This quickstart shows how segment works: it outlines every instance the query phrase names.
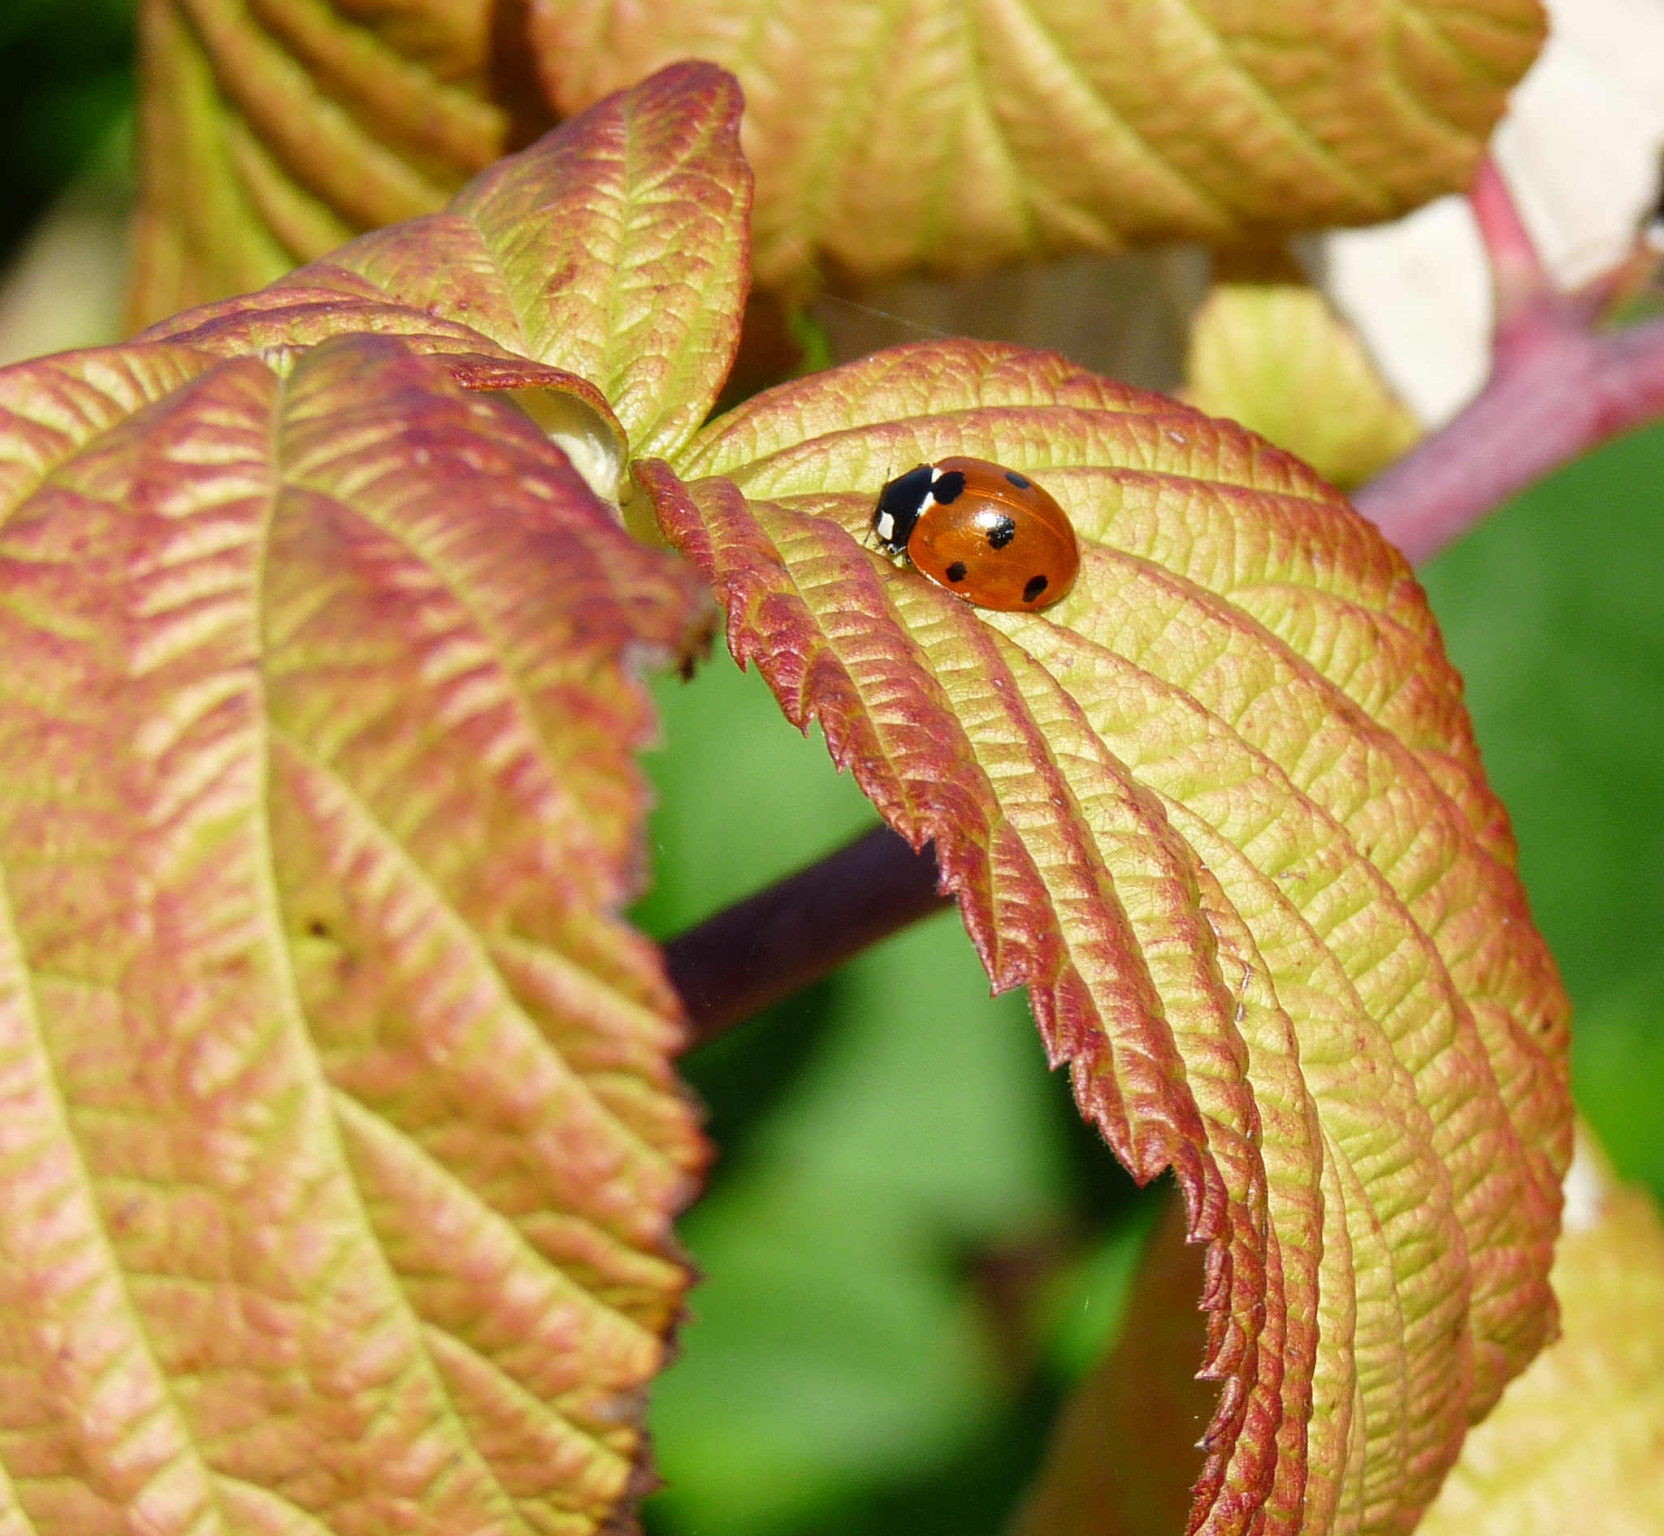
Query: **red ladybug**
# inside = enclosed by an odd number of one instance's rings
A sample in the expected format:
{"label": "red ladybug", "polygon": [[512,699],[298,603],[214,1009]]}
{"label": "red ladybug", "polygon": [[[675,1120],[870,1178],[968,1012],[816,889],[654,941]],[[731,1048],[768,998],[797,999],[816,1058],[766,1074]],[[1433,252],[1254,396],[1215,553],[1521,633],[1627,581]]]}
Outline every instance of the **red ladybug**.
{"label": "red ladybug", "polygon": [[1065,512],[1049,494],[1023,474],[986,460],[969,457],[947,457],[915,468],[885,484],[873,516],[873,530],[887,555],[905,554],[918,572],[972,604],[1004,611],[1027,611],[1044,607],[1064,597],[1076,579],[1080,561],[1075,532]]}

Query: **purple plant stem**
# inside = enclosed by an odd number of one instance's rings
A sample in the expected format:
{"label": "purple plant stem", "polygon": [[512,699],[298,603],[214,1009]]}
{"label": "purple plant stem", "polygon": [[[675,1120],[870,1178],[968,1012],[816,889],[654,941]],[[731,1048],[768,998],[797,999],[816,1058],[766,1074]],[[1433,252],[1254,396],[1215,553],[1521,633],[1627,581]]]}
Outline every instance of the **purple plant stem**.
{"label": "purple plant stem", "polygon": [[1517,314],[1552,293],[1552,282],[1506,182],[1494,160],[1487,156],[1481,161],[1467,199],[1484,246],[1493,292],[1498,332],[1504,330]]}
{"label": "purple plant stem", "polygon": [[777,1001],[824,977],[857,953],[943,907],[950,899],[938,893],[938,871],[932,847],[918,854],[897,834],[881,826],[810,866],[745,899],[671,940],[665,950],[670,977],[684,1003],[692,1026],[688,1049],[698,1048]]}

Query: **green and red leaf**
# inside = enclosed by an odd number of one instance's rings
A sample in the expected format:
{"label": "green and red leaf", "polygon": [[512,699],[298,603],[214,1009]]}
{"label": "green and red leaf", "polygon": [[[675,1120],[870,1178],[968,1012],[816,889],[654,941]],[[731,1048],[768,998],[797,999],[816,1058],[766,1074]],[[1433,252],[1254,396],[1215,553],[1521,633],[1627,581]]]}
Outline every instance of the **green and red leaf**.
{"label": "green and red leaf", "polygon": [[924,267],[960,272],[1033,255],[1191,238],[1227,245],[1298,229],[1383,220],[1468,183],[1481,147],[1544,37],[1539,0],[1322,0],[1107,7],[1048,0],[1019,5],[927,0],[876,8],[864,0],[794,0],[759,11],[754,0],[414,0],[391,9],[335,0],[144,0],[143,204],[133,313],[139,322],[261,284],[369,229],[435,211],[461,182],[552,120],[547,98],[570,115],[678,60],[707,59],[734,72],[748,97],[747,151],[759,174],[758,275],[768,285],[808,281],[826,258],[861,276]]}
{"label": "green and red leaf", "polygon": [[560,406],[581,412],[596,455],[611,460],[614,483],[622,472],[625,442],[635,455],[675,454],[709,414],[737,347],[746,294],[750,175],[737,143],[741,100],[731,78],[711,66],[688,63],[603,102],[477,178],[442,212],[368,235],[259,293],[177,315],[146,333],[232,354],[302,347],[342,333],[394,333],[419,350],[463,354],[461,379],[471,387],[517,387],[508,360],[527,366],[520,387],[554,393]]}
{"label": "green and red leaf", "polygon": [[[1050,354],[947,341],[899,349],[768,392],[711,424],[674,464],[637,467],[668,535],[715,584],[737,658],[758,665],[794,722],[820,721],[830,747],[898,831],[936,854],[997,989],[1026,983],[1053,1060],[1069,1062],[1080,1106],[1140,1179],[1175,1169],[1196,1237],[1209,1242],[1207,1374],[1224,1382],[1194,1511],[1197,1529],[1308,1531],[1401,1528],[1431,1500],[1471,1418],[1480,1416],[1553,1330],[1547,1275],[1569,1142],[1565,999],[1516,874],[1506,815],[1484,781],[1459,689],[1420,590],[1401,557],[1304,466],[1234,425],[1091,376]],[[951,453],[987,456],[1037,478],[1069,511],[1084,545],[1081,576],[1067,598],[1038,614],[979,611],[867,547],[875,487],[913,464]]]}
{"label": "green and red leaf", "polygon": [[652,726],[636,663],[684,654],[703,608],[686,572],[628,539],[571,466],[516,409],[457,387],[436,364],[382,338],[348,338],[303,353],[287,371],[165,343],[70,355],[0,372],[0,758],[0,1130],[7,1170],[0,1197],[0,1526],[92,1536],[105,1531],[600,1530],[644,1485],[641,1389],[658,1369],[689,1278],[669,1226],[700,1173],[704,1146],[669,1065],[682,1025],[655,951],[615,915],[638,886],[643,791],[630,755]]}
{"label": "green and red leaf", "polygon": [[1223,245],[1302,228],[1381,221],[1468,183],[1485,140],[1545,35],[1539,0],[1305,0],[1213,0],[1187,5],[1083,5],[1071,0],[971,4],[946,0],[875,6],[863,0],[691,0],[533,0],[533,43],[552,98],[570,113],[678,58],[707,58],[733,71],[747,94],[746,151],[758,178],[757,273],[763,283],[802,281],[825,257],[863,277],[922,265],[960,272],[1031,255],[1190,238]]}
{"label": "green and red leaf", "polygon": [[[682,64],[597,105],[428,216],[355,242],[260,295],[175,318],[138,347],[1,374],[12,458],[0,464],[9,677],[1,695],[0,861],[15,1160],[3,1301],[30,1319],[0,1366],[22,1389],[4,1497],[56,1528],[271,1526],[599,1529],[641,1485],[640,1395],[687,1284],[667,1229],[702,1154],[668,1065],[680,1021],[653,954],[614,914],[633,889],[642,796],[628,754],[649,725],[631,659],[682,653],[701,613],[692,573],[626,539],[606,503],[646,504],[728,607],[730,641],[915,845],[930,840],[996,987],[1026,984],[1053,1060],[1069,1062],[1080,1106],[1140,1179],[1174,1169],[1205,1256],[1206,1376],[1221,1383],[1191,1517],[1206,1532],[1406,1530],[1432,1499],[1466,1431],[1554,1328],[1548,1269],[1569,1142],[1565,1000],[1520,888],[1506,815],[1484,780],[1456,676],[1405,562],[1318,477],[1247,431],[1032,352],[951,342],[901,349],[764,394],[700,430],[733,356],[745,294],[749,192],[733,81],[713,65]],[[1234,240],[1288,220],[1379,216],[1457,178],[1538,36],[1535,0],[1387,13],[1375,5],[1129,21],[1140,83],[1185,134],[1139,119],[1161,173],[1147,204],[1123,195],[1152,152],[1113,167],[1058,152],[1081,108],[1130,113],[1123,67],[1077,92],[1023,93],[1035,13],[982,16],[1011,70],[969,75],[993,107],[922,89],[910,72],[951,65],[971,20],[933,0],[900,20],[943,35],[906,48],[845,28],[758,31],[739,53],[786,49],[749,126],[765,153],[765,267],[781,277],[846,235],[875,261],[971,263],[1015,250],[1188,232]],[[948,452],[987,456],[1036,476],[1073,516],[1085,558],[1074,590],[1040,614],[976,611],[868,547],[874,492],[890,475]],[[547,2],[544,38],[582,19],[581,97],[630,53],[634,13]],[[899,144],[936,157],[947,134],[946,179],[897,180]],[[1037,193],[1014,193],[1025,135],[1049,143]],[[881,83],[908,111],[852,112]],[[334,10],[271,0],[267,23]],[[1068,35],[1079,68],[1103,36]]]}

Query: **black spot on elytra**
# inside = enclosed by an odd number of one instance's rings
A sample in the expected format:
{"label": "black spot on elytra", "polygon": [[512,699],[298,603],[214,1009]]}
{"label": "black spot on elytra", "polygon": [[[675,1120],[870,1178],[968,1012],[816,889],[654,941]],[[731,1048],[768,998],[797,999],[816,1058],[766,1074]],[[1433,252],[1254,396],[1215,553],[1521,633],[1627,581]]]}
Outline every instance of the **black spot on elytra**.
{"label": "black spot on elytra", "polygon": [[1004,549],[1013,539],[1018,527],[1012,518],[1003,516],[989,527],[987,534],[988,542],[994,550]]}
{"label": "black spot on elytra", "polygon": [[963,582],[969,572],[964,562],[955,561],[947,567],[945,573],[949,581],[953,583]]}
{"label": "black spot on elytra", "polygon": [[1023,600],[1032,604],[1043,593],[1048,585],[1048,579],[1043,575],[1036,575],[1027,582],[1023,590]]}
{"label": "black spot on elytra", "polygon": [[954,471],[941,474],[930,487],[931,494],[938,505],[949,505],[960,496],[965,488],[966,478],[963,472]]}
{"label": "black spot on elytra", "polygon": [[1020,489],[1028,489],[1031,484],[1030,480],[1018,472],[1007,470],[1004,475],[1008,482]]}

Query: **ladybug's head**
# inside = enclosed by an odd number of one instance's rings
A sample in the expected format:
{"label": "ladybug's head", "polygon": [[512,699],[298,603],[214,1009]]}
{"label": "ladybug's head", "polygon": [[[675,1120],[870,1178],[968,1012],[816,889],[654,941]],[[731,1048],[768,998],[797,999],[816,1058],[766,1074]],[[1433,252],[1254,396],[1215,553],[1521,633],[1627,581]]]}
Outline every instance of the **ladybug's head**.
{"label": "ladybug's head", "polygon": [[874,513],[873,528],[887,553],[894,555],[905,550],[919,518],[927,506],[949,504],[963,492],[966,477],[958,471],[945,472],[932,464],[923,464],[884,484]]}

